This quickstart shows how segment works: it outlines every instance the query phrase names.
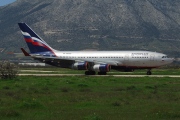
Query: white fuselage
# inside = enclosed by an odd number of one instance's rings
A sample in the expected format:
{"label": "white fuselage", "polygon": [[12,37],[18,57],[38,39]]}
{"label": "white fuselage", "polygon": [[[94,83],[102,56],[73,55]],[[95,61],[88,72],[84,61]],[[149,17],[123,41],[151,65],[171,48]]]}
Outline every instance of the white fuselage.
{"label": "white fuselage", "polygon": [[91,62],[95,64],[109,64],[115,66],[123,66],[135,68],[154,68],[159,67],[170,63],[174,60],[165,56],[167,55],[161,53],[146,51],[63,51],[57,51],[55,52],[56,56],[60,59],[69,60],[74,60],[78,62],[82,61],[86,61]]}

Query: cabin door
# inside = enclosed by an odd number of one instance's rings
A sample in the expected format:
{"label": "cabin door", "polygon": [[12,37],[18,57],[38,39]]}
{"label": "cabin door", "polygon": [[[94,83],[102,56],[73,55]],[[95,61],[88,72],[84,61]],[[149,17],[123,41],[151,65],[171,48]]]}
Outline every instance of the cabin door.
{"label": "cabin door", "polygon": [[150,55],[150,60],[153,61],[155,60],[155,55]]}

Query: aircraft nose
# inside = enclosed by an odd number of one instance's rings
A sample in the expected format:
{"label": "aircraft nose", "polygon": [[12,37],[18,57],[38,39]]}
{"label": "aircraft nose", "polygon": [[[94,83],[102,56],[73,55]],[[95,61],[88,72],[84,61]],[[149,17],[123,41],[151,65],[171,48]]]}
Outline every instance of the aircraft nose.
{"label": "aircraft nose", "polygon": [[175,61],[175,58],[170,58],[169,62],[171,63]]}
{"label": "aircraft nose", "polygon": [[165,64],[169,64],[173,62],[174,61],[176,60],[173,58],[165,58],[167,59],[162,59],[162,60]]}

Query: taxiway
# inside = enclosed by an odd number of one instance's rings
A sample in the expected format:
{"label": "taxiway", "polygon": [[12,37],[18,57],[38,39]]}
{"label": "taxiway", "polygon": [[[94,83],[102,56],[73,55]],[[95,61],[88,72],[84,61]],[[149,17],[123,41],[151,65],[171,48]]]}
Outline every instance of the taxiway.
{"label": "taxiway", "polygon": [[[134,78],[141,77],[162,77],[160,78],[164,77],[179,78],[180,78],[180,75],[93,75],[91,76],[90,74],[90,77],[107,77],[111,76],[116,77],[136,77]],[[19,74],[19,76],[48,76],[46,77],[51,76],[87,76],[83,74]]]}

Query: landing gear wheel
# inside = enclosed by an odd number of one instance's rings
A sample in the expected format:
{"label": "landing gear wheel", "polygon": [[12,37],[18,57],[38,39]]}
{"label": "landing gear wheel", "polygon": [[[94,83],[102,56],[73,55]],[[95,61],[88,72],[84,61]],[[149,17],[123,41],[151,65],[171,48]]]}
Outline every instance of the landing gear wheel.
{"label": "landing gear wheel", "polygon": [[94,71],[85,71],[85,75],[95,75],[97,73]]}
{"label": "landing gear wheel", "polygon": [[98,72],[98,75],[107,75],[107,73],[105,72]]}
{"label": "landing gear wheel", "polygon": [[152,75],[152,74],[151,70],[148,70],[147,73],[147,75]]}
{"label": "landing gear wheel", "polygon": [[85,71],[85,75],[89,75],[89,71]]}

